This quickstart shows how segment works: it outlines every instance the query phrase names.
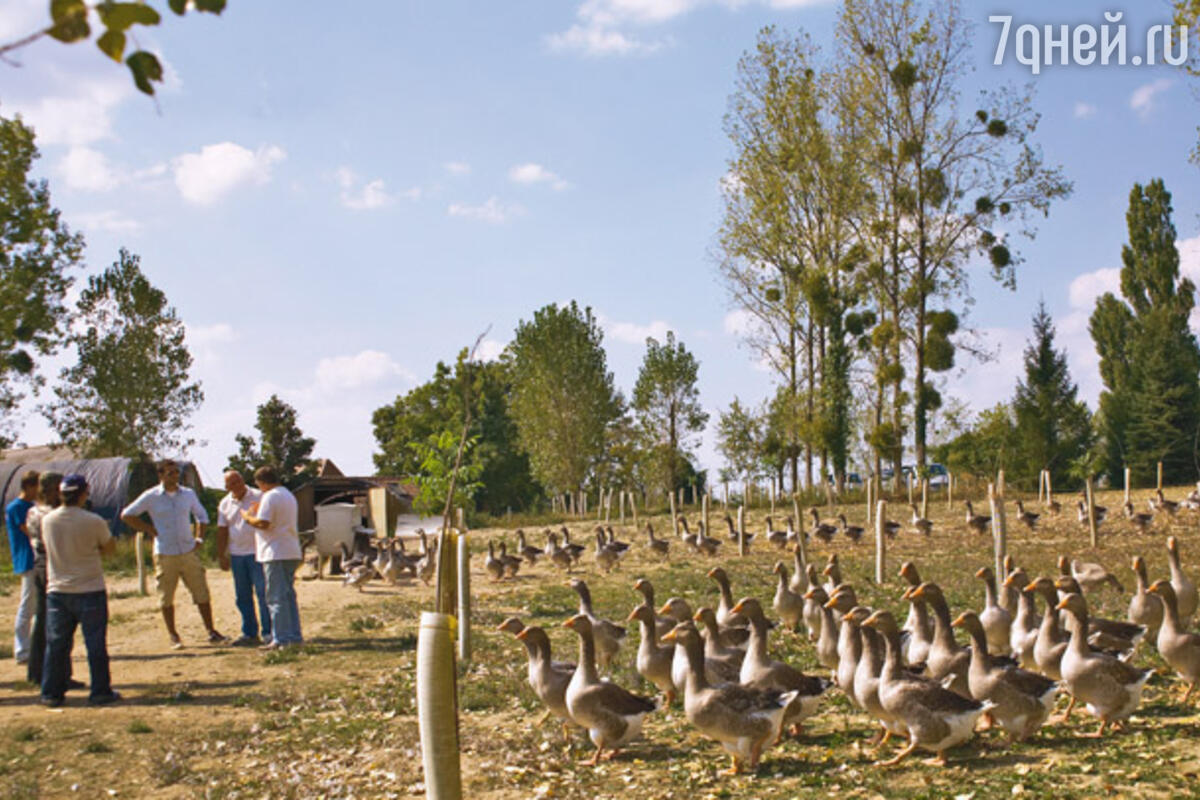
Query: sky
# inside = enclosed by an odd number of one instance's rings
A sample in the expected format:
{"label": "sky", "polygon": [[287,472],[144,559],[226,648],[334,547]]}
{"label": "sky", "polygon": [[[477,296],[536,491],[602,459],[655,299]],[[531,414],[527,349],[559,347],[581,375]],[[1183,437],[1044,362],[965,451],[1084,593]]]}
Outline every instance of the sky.
{"label": "sky", "polygon": [[[217,485],[236,433],[252,433],[256,406],[275,393],[298,409],[301,429],[346,473],[372,473],[371,411],[417,385],[486,330],[482,356],[496,357],[520,321],[545,304],[575,299],[598,314],[615,383],[629,396],[649,337],[674,332],[700,360],[700,395],[713,420],[697,447],[701,466],[717,469],[714,422],[735,396],[752,404],[770,395],[773,380],[740,341],[738,318],[718,278],[714,254],[722,207],[720,184],[732,152],[722,126],[739,59],[765,25],[806,32],[830,54],[839,3],[816,0],[559,0],[297,3],[231,1],[221,17],[192,14],[136,36],[166,64],[167,80],[155,101],[137,93],[126,72],[89,45],[39,41],[0,65],[0,115],[20,114],[35,129],[42,156],[36,167],[68,223],[87,237],[86,264],[75,279],[104,270],[128,247],[182,318],[206,400],[193,419],[193,434],[205,443],[190,452],[206,482]],[[1035,76],[1011,56],[993,65],[998,29],[987,16],[1010,13],[1018,24],[1103,24],[1105,11],[1123,11],[1133,39],[1170,16],[1166,0],[1132,3],[1011,1],[1005,4],[967,2],[975,70],[963,80],[964,104],[981,88],[1033,81],[1041,124],[1035,141],[1074,184],[1073,197],[1055,203],[1033,242],[1021,242],[1016,290],[998,286],[983,268],[972,268],[968,323],[993,357],[982,364],[960,356],[942,391],[981,409],[1011,397],[1036,304],[1046,302],[1084,399],[1093,405],[1101,387],[1086,320],[1098,294],[1117,288],[1128,195],[1134,183],[1161,177],[1172,192],[1184,272],[1200,280],[1200,167],[1188,163],[1200,115],[1199,81],[1169,66],[1050,66]],[[0,0],[0,42],[12,41],[47,24],[46,0]],[[31,398],[22,406],[20,439],[31,446],[55,439]],[[42,365],[51,383],[70,353]]]}

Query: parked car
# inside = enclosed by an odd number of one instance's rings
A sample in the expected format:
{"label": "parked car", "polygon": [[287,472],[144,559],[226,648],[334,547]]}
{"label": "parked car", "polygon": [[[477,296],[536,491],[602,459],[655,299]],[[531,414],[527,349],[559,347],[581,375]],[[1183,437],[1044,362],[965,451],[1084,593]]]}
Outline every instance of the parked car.
{"label": "parked car", "polygon": [[948,485],[949,479],[949,475],[945,466],[938,463],[931,463],[928,468],[929,478],[929,484],[931,488],[942,488]]}
{"label": "parked car", "polygon": [[862,489],[863,485],[863,480],[859,474],[860,473],[852,472],[846,474],[844,481],[845,488],[849,490],[855,490]]}

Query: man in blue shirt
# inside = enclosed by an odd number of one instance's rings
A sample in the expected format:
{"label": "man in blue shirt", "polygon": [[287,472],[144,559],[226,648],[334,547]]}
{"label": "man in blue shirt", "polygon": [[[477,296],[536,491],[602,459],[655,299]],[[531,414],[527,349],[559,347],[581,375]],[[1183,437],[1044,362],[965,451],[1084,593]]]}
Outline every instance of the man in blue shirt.
{"label": "man in blue shirt", "polygon": [[[121,520],[134,531],[141,531],[153,538],[157,588],[162,615],[173,649],[182,649],[183,645],[175,626],[174,597],[178,581],[182,579],[198,608],[211,644],[225,644],[229,640],[214,629],[210,597],[204,568],[196,551],[203,538],[204,525],[208,523],[208,516],[195,493],[190,488],[179,485],[180,469],[174,460],[163,460],[156,465],[160,483],[144,492],[121,512]],[[147,514],[151,521],[147,524],[141,514]]]}
{"label": "man in blue shirt", "polygon": [[14,656],[18,664],[28,663],[30,654],[30,637],[33,618],[36,607],[36,585],[34,579],[34,555],[26,526],[26,519],[37,498],[39,474],[31,470],[21,475],[19,496],[10,502],[5,509],[5,517],[14,574],[21,577],[20,597],[15,619],[14,635]]}

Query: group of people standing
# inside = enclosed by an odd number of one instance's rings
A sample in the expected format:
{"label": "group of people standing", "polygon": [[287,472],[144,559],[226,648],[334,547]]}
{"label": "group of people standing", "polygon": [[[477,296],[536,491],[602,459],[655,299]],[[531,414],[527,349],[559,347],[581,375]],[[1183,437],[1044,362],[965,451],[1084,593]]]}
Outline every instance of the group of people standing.
{"label": "group of people standing", "polygon": [[[217,554],[220,567],[233,573],[236,605],[242,618],[241,636],[232,642],[215,628],[205,570],[197,552],[210,519],[195,492],[179,483],[181,469],[176,461],[166,460],[157,463],[158,482],[122,510],[120,518],[128,527],[152,537],[158,603],[172,649],[185,647],[175,625],[174,596],[181,579],[197,606],[210,643],[280,649],[303,642],[293,577],[303,557],[297,531],[297,503],[273,467],[260,467],[254,474],[255,489],[248,486],[240,472],[230,470],[223,476],[227,493],[218,508]],[[115,702],[121,696],[112,688],[107,647],[108,606],[101,558],[116,551],[107,521],[87,509],[88,485],[84,475],[28,471],[21,476],[19,496],[4,509],[14,573],[20,576],[21,588],[15,624],[14,658],[27,666],[27,679],[40,686],[43,703],[54,708],[63,704],[66,691],[84,686],[71,678],[71,652],[76,628],[82,628],[91,678],[89,703],[99,705]]]}

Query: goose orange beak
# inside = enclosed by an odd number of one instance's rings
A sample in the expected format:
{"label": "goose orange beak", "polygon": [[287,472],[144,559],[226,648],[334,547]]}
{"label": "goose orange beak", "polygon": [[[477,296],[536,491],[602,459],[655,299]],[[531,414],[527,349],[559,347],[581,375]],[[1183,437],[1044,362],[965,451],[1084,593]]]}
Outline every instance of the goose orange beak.
{"label": "goose orange beak", "polygon": [[638,579],[633,586],[634,591],[641,591],[647,583],[644,579]]}
{"label": "goose orange beak", "polygon": [[878,612],[875,612],[862,621],[861,625],[866,627],[877,628],[877,625],[880,619]]}
{"label": "goose orange beak", "polygon": [[575,627],[575,623],[574,618],[570,618],[572,619],[565,620],[562,624],[563,627],[574,629]]}
{"label": "goose orange beak", "polygon": [[731,610],[731,613],[744,613],[744,607],[743,603],[739,601]]}
{"label": "goose orange beak", "polygon": [[669,631],[664,635],[660,637],[660,641],[665,642],[676,642],[675,630],[673,629]]}
{"label": "goose orange beak", "polygon": [[980,567],[974,574],[975,577],[981,579],[984,577],[986,568]]}
{"label": "goose orange beak", "polygon": [[922,585],[909,590],[909,599],[922,599],[926,598],[926,590],[924,589],[924,585]]}
{"label": "goose orange beak", "polygon": [[1015,573],[1010,573],[1004,580],[1002,583],[1003,586],[1010,588],[1016,588],[1016,580]]}
{"label": "goose orange beak", "polygon": [[1028,584],[1022,591],[1029,592],[1038,591],[1038,587],[1037,580]]}
{"label": "goose orange beak", "polygon": [[627,622],[631,622],[637,619],[637,608],[636,608],[630,612],[626,619]]}
{"label": "goose orange beak", "polygon": [[662,607],[656,612],[660,615],[668,615],[670,611],[670,603],[664,603]]}
{"label": "goose orange beak", "polygon": [[1152,592],[1156,594],[1161,594],[1163,587],[1169,583],[1162,580],[1158,580],[1148,587],[1147,591]]}
{"label": "goose orange beak", "polygon": [[823,605],[824,608],[829,609],[835,609],[837,605],[837,595],[836,597],[831,598],[825,603]]}
{"label": "goose orange beak", "polygon": [[1058,602],[1056,606],[1055,605],[1056,610],[1064,610],[1068,608],[1067,598],[1063,598]]}
{"label": "goose orange beak", "polygon": [[814,590],[811,586],[808,590],[806,590],[802,596],[806,599],[812,599],[816,596]]}
{"label": "goose orange beak", "polygon": [[952,623],[952,627],[964,627],[966,618],[964,614],[960,614]]}
{"label": "goose orange beak", "polygon": [[516,638],[523,641],[527,638],[528,628],[525,628],[516,634]]}
{"label": "goose orange beak", "polygon": [[717,568],[715,567],[707,571],[706,575],[709,579],[714,578],[717,573]]}
{"label": "goose orange beak", "polygon": [[828,564],[822,571],[822,575],[826,576],[826,577],[830,576],[833,568],[833,564]]}

